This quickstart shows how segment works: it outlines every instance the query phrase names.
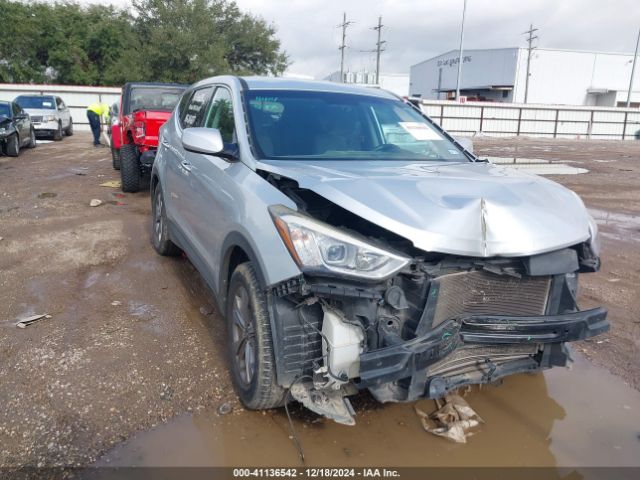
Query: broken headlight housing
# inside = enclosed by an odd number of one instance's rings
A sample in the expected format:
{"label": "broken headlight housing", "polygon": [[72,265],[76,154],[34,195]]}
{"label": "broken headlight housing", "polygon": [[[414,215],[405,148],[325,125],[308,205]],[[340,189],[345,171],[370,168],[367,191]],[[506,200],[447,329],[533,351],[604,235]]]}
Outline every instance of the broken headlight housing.
{"label": "broken headlight housing", "polygon": [[269,210],[278,231],[295,262],[304,273],[328,276],[341,276],[355,278],[362,280],[380,281],[390,277],[408,264],[410,259],[381,247],[374,245],[368,241],[355,235],[347,233],[283,206],[271,206]]}
{"label": "broken headlight housing", "polygon": [[601,247],[599,237],[597,224],[594,218],[589,214],[589,231],[590,237],[588,241],[590,245],[592,251],[598,258],[600,255]]}

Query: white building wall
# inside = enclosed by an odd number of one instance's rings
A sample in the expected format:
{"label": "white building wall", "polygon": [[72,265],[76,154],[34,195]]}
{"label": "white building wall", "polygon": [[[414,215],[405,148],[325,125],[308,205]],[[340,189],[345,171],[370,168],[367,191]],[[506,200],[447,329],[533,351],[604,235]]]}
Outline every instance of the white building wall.
{"label": "white building wall", "polygon": [[121,88],[117,87],[98,87],[88,86],[54,85],[12,84],[0,84],[0,100],[11,101],[15,99],[18,95],[27,94],[42,94],[55,95],[61,97],[65,103],[70,109],[74,124],[74,129],[79,131],[86,130],[90,130],[86,114],[86,109],[89,104],[99,101],[110,105],[120,101],[121,92]]}
{"label": "white building wall", "polygon": [[[470,50],[463,52],[461,89],[470,89],[489,86],[512,86],[514,82],[519,48],[505,48],[503,49]],[[414,65],[410,69],[410,92],[412,96],[419,95],[423,98],[438,99],[437,92],[441,70],[440,90],[455,90],[457,78],[458,56],[458,50],[453,50],[444,54]],[[496,96],[501,96],[501,92],[497,92]]]}

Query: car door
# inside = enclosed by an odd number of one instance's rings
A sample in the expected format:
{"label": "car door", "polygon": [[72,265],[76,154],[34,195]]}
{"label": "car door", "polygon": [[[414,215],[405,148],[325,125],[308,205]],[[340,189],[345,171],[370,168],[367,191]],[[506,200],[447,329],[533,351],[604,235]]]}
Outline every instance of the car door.
{"label": "car door", "polygon": [[200,255],[201,248],[197,243],[193,234],[194,225],[199,221],[193,214],[193,208],[191,204],[194,185],[194,172],[192,172],[192,165],[182,144],[182,133],[184,129],[201,126],[203,122],[207,107],[214,91],[214,86],[207,86],[194,90],[179,107],[178,117],[171,127],[166,129],[162,139],[162,153],[165,163],[165,178],[164,193],[168,216],[172,222],[180,231],[188,245],[182,245],[192,257],[194,253]]}
{"label": "car door", "polygon": [[70,124],[70,113],[63,100],[59,97],[55,97],[58,114],[61,120],[62,128],[67,129]]}
{"label": "car door", "polygon": [[[192,233],[200,250],[200,254],[213,278],[214,290],[218,291],[218,274],[220,267],[220,255],[222,244],[229,229],[228,223],[231,217],[230,209],[234,207],[235,197],[235,181],[229,175],[229,170],[242,168],[242,164],[219,156],[192,152],[186,152],[187,157],[191,165],[191,189],[189,193],[189,208],[191,217],[195,220],[192,226]],[[217,86],[202,126],[206,128],[215,128],[219,130],[227,151],[237,150],[236,131],[231,92],[227,87]]]}
{"label": "car door", "polygon": [[16,103],[12,103],[12,111],[17,132],[20,140],[21,146],[27,142],[30,137],[30,123],[27,115],[21,107]]}

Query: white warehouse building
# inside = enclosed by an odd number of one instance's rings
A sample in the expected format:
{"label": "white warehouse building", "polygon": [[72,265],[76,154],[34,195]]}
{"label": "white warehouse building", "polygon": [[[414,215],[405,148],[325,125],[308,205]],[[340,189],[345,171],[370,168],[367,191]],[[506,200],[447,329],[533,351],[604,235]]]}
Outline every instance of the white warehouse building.
{"label": "white warehouse building", "polygon": [[[625,106],[633,62],[633,54],[608,53],[537,48],[532,52],[527,103],[599,106]],[[528,50],[524,48],[510,48],[467,50],[463,52],[462,75],[460,85],[460,95],[472,100],[524,103]],[[458,58],[458,50],[453,50],[410,67],[410,95],[428,99],[455,99]],[[631,101],[634,107],[640,107],[640,65],[635,76]]]}

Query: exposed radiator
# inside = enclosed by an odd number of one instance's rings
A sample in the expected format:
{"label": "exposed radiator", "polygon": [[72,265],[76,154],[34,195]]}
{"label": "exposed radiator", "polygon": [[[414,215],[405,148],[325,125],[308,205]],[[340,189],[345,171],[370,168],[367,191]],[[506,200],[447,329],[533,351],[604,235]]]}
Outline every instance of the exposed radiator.
{"label": "exposed radiator", "polygon": [[551,281],[551,277],[546,276],[536,277],[523,277],[519,278],[482,271],[473,271],[455,273],[441,276],[434,280],[438,286],[437,301],[434,314],[432,326],[436,326],[445,320],[464,314],[528,315],[540,315],[545,313]]}

